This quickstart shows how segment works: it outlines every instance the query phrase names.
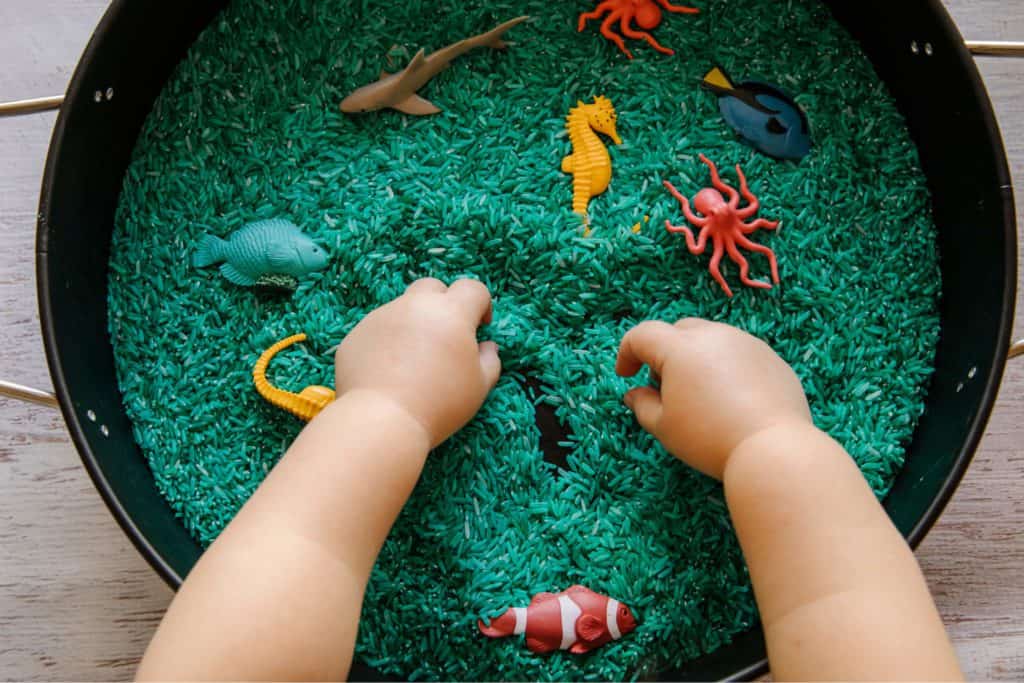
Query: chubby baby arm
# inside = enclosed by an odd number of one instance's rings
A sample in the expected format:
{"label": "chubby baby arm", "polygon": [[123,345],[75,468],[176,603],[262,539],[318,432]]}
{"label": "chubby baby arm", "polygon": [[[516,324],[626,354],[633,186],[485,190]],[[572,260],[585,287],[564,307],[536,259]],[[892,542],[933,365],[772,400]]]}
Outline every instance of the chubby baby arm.
{"label": "chubby baby arm", "polygon": [[319,680],[343,678],[349,669],[366,582],[378,552],[418,478],[428,452],[470,420],[498,379],[501,365],[493,342],[476,343],[477,326],[490,320],[492,299],[481,283],[462,279],[449,287],[435,279],[415,281],[401,297],[367,315],[345,338],[335,356],[337,397],[300,434],[273,471],[195,566],[171,605],[149,647],[137,675],[141,679]]}
{"label": "chubby baby arm", "polygon": [[728,507],[748,565],[766,636],[770,662],[776,679],[961,679],[959,667],[914,555],[875,498],[853,460],[833,439],[814,427],[802,388],[793,370],[763,342],[728,325],[687,318],[673,325],[658,321],[643,322],[624,336],[615,368],[619,375],[632,376],[646,363],[660,378],[660,388],[633,388],[624,399],[642,425],[674,455],[704,473],[723,481]]}

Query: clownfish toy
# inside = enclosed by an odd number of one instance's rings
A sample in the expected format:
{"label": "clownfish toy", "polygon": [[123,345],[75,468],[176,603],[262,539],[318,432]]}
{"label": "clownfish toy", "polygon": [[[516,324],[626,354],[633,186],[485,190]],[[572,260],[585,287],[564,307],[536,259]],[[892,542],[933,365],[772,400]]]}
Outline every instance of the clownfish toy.
{"label": "clownfish toy", "polygon": [[583,654],[628,634],[636,628],[637,621],[629,608],[615,599],[597,593],[577,584],[558,594],[543,592],[534,596],[528,607],[514,607],[492,620],[490,627],[478,620],[478,629],[487,637],[498,638],[526,633],[526,646],[535,653],[544,654],[560,649],[576,654]]}
{"label": "clownfish toy", "polygon": [[716,66],[703,77],[702,86],[717,96],[720,110],[727,124],[734,129],[746,143],[765,154],[780,159],[798,159],[808,154],[811,146],[810,130],[806,114],[793,98],[776,86],[756,81],[751,81],[735,84],[721,67]]}

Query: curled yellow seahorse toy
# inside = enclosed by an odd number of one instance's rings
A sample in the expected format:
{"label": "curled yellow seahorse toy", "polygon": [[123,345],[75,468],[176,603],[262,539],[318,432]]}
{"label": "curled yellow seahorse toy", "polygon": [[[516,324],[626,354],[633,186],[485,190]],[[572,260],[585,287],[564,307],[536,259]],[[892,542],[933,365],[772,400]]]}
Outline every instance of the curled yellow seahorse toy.
{"label": "curled yellow seahorse toy", "polygon": [[573,175],[573,211],[583,216],[587,228],[585,234],[589,234],[589,218],[587,209],[589,200],[605,191],[609,184],[612,172],[609,152],[594,130],[609,136],[617,144],[622,144],[616,130],[616,113],[610,99],[597,95],[591,105],[578,100],[577,106],[571,109],[566,120],[566,126],[572,146],[572,154],[563,158],[561,167],[562,171]]}
{"label": "curled yellow seahorse toy", "polygon": [[298,393],[289,392],[271,385],[266,377],[266,371],[270,361],[279,351],[307,338],[303,332],[286,338],[274,344],[261,354],[253,369],[253,380],[257,390],[263,398],[272,404],[291,413],[304,421],[309,421],[314,417],[329,403],[335,399],[335,391],[327,387],[316,385],[308,386]]}

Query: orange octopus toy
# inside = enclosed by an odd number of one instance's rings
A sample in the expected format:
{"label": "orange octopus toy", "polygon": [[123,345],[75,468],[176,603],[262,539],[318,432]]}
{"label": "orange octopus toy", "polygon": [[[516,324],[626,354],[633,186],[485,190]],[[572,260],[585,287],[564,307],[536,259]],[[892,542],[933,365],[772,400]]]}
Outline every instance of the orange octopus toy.
{"label": "orange octopus toy", "polygon": [[[695,255],[704,253],[709,236],[713,243],[713,253],[709,267],[711,274],[729,297],[733,295],[718,267],[724,252],[728,253],[732,261],[740,266],[740,280],[750,287],[771,289],[770,283],[749,279],[749,263],[739,251],[738,246],[764,254],[770,262],[772,278],[775,284],[779,283],[778,267],[773,251],[767,247],[753,242],[746,237],[760,228],[772,230],[778,226],[778,222],[759,218],[748,223],[744,222],[759,210],[759,200],[750,191],[743,173],[737,163],[736,170],[740,182],[740,193],[733,188],[722,181],[714,163],[700,153],[699,159],[709,167],[714,188],[706,188],[699,191],[694,199],[694,206],[703,216],[698,216],[692,211],[688,200],[667,180],[662,183],[679,202],[686,219],[700,230],[697,239],[686,225],[674,226],[666,219],[666,229],[670,232],[684,234],[689,251]],[[740,194],[749,202],[745,208],[739,208]],[[728,196],[727,202],[722,193]]]}
{"label": "orange octopus toy", "polygon": [[[633,55],[626,47],[622,37],[610,30],[614,23],[618,21],[622,32],[626,37],[644,40],[659,52],[668,55],[674,55],[674,51],[659,44],[647,30],[655,29],[662,20],[662,8],[672,13],[695,14],[700,11],[696,8],[673,5],[667,0],[603,0],[592,12],[584,13],[579,16],[578,32],[582,32],[588,20],[598,19],[607,12],[608,15],[601,25],[600,30],[603,36],[615,43],[628,58],[632,59]],[[644,31],[638,31],[632,28],[631,24],[634,19]]]}

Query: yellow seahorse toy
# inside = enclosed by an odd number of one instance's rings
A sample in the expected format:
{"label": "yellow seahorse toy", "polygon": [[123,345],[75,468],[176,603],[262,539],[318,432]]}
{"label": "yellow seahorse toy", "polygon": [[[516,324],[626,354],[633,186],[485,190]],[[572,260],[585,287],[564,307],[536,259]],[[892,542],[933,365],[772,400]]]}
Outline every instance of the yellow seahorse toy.
{"label": "yellow seahorse toy", "polygon": [[301,333],[286,338],[274,344],[261,354],[253,369],[253,380],[257,390],[263,398],[272,404],[291,413],[304,421],[309,421],[314,417],[329,403],[335,399],[335,391],[327,387],[315,385],[308,386],[298,393],[289,392],[271,385],[266,377],[266,371],[270,361],[279,351],[307,338],[305,334]]}
{"label": "yellow seahorse toy", "polygon": [[589,200],[605,191],[609,184],[612,172],[611,160],[607,149],[594,130],[609,136],[617,144],[622,144],[616,130],[616,113],[610,99],[597,95],[591,105],[578,100],[577,106],[571,109],[566,120],[566,126],[572,146],[572,154],[563,158],[561,166],[562,171],[573,175],[573,211],[583,216],[587,228],[585,234],[589,234],[589,218],[587,209]]}

